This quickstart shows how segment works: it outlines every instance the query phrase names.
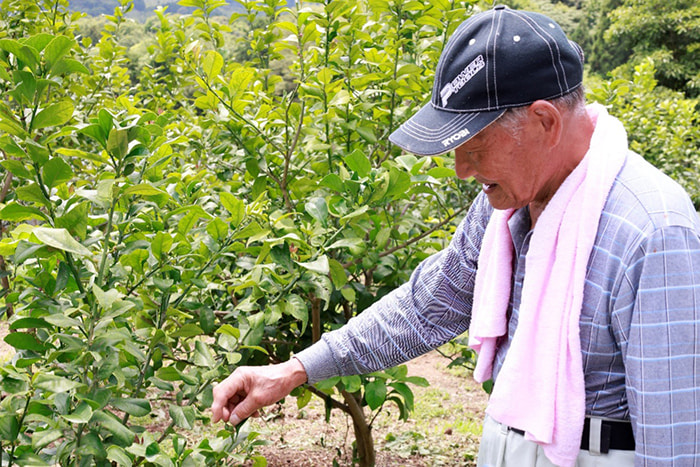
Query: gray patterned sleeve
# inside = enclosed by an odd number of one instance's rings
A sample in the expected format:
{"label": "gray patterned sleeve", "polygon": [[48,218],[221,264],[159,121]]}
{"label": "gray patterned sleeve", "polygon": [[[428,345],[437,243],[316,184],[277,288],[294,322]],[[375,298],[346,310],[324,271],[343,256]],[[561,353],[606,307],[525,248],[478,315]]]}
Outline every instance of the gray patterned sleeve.
{"label": "gray patterned sleeve", "polygon": [[485,227],[492,210],[485,196],[481,193],[475,200],[465,218],[458,227],[448,247],[424,260],[416,269],[407,283],[387,295],[350,321],[342,328],[325,334],[320,341],[296,355],[306,369],[310,384],[335,376],[367,373],[398,365],[433,349],[466,331],[471,318],[472,295],[479,249]]}

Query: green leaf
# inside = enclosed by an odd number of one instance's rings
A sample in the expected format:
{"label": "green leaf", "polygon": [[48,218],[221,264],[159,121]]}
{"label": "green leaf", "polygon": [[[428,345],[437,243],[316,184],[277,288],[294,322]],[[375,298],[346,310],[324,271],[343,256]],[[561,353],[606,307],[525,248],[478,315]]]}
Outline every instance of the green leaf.
{"label": "green leaf", "polygon": [[37,227],[32,232],[35,237],[42,243],[55,248],[82,256],[91,256],[91,252],[81,244],[76,241],[66,229],[60,228],[55,228]]}
{"label": "green leaf", "polygon": [[444,167],[434,167],[428,170],[428,175],[438,179],[447,178],[451,178],[456,176],[455,170],[450,168]]}
{"label": "green leaf", "polygon": [[204,218],[211,218],[211,216],[199,206],[193,205],[194,206],[189,206],[185,214],[178,223],[178,232],[183,235],[187,234],[196,226],[199,219]]}
{"label": "green leaf", "polygon": [[360,390],[362,386],[362,380],[360,376],[356,375],[341,377],[341,380],[345,386],[345,390],[351,393],[356,392]]}
{"label": "green leaf", "polygon": [[73,235],[83,240],[86,238],[88,221],[88,203],[82,202],[73,204],[69,210],[56,219],[55,226],[58,228],[65,228]]}
{"label": "green leaf", "polygon": [[129,142],[127,129],[121,129],[113,128],[109,133],[107,141],[106,150],[114,157],[119,160],[121,160],[128,154],[128,144]]}
{"label": "green leaf", "polygon": [[102,147],[106,149],[107,145],[107,135],[109,134],[109,130],[105,131],[99,124],[92,124],[84,127],[79,130],[79,133],[89,136],[99,142]]}
{"label": "green leaf", "polygon": [[173,241],[172,237],[169,233],[165,232],[158,232],[156,234],[151,242],[151,251],[153,255],[156,259],[160,261],[164,255],[168,253],[172,247]]}
{"label": "green leaf", "polygon": [[17,246],[16,246],[13,258],[15,264],[20,265],[30,258],[37,256],[39,251],[47,249],[45,245],[41,244],[37,244],[21,240]]}
{"label": "green leaf", "polygon": [[46,197],[41,189],[38,184],[34,183],[30,183],[29,185],[22,186],[16,189],[17,199],[24,201],[37,203],[42,205],[45,207],[51,207],[52,205],[50,201]]}
{"label": "green leaf", "polygon": [[142,183],[128,187],[123,192],[124,195],[138,195],[146,197],[159,197],[164,196],[169,199],[170,195],[166,192],[157,188],[150,184],[146,183]]}
{"label": "green leaf", "polygon": [[131,445],[135,438],[135,433],[121,423],[114,415],[106,413],[102,411],[95,411],[91,421],[96,422],[113,435],[117,444],[125,446]]}
{"label": "green leaf", "polygon": [[366,247],[364,240],[360,238],[344,238],[336,241],[328,247],[328,249],[347,248],[354,255],[360,255],[365,251]]}
{"label": "green leaf", "polygon": [[245,204],[240,200],[230,193],[221,191],[219,194],[219,198],[221,203],[226,210],[232,215],[230,220],[234,227],[238,227],[245,216]]}
{"label": "green leaf", "polygon": [[181,428],[189,430],[193,429],[195,418],[194,409],[189,406],[180,406],[171,404],[169,407],[169,413],[171,418],[175,423],[175,425]]}
{"label": "green leaf", "polygon": [[156,376],[164,381],[181,381],[182,377],[181,373],[175,368],[171,366],[162,367],[156,371]]}
{"label": "green leaf", "polygon": [[393,391],[399,394],[404,401],[406,408],[409,412],[413,410],[414,404],[414,396],[413,392],[407,384],[398,382],[393,382],[389,384],[393,389]]}
{"label": "green leaf", "polygon": [[[22,61],[24,65],[28,66],[32,71],[36,71],[37,65],[39,61],[39,52],[33,47],[19,43],[15,41],[12,41],[11,47],[4,49],[14,54],[18,60]],[[0,48],[4,48],[4,44],[10,40],[1,40]],[[23,66],[19,66],[18,68],[23,68]]]}
{"label": "green leaf", "polygon": [[195,346],[194,361],[195,365],[212,369],[216,367],[216,362],[214,358],[211,350],[207,344],[201,341],[195,341]]}
{"label": "green leaf", "polygon": [[25,142],[27,152],[33,162],[40,166],[42,166],[49,161],[50,155],[49,151],[46,146],[37,143],[32,140],[27,139]]}
{"label": "green leaf", "polygon": [[95,162],[102,164],[107,162],[106,158],[100,154],[97,154],[77,149],[65,148],[58,148],[55,153],[68,157],[74,157]]}
{"label": "green leaf", "polygon": [[142,417],[150,414],[152,409],[149,401],[145,399],[129,398],[119,398],[111,400],[111,405],[117,409],[136,417]]}
{"label": "green leaf", "polygon": [[215,240],[220,241],[224,240],[228,234],[228,225],[219,218],[214,218],[207,226],[206,230]]}
{"label": "green leaf", "polygon": [[47,187],[52,188],[70,180],[74,175],[71,167],[60,158],[52,158],[42,167],[43,182]]}
{"label": "green leaf", "polygon": [[20,426],[17,417],[13,415],[6,414],[0,417],[0,439],[12,443],[17,439],[19,432]]}
{"label": "green leaf", "polygon": [[205,55],[202,66],[203,70],[207,77],[209,81],[210,81],[219,74],[223,66],[224,62],[223,57],[217,52],[213,50],[209,50]]}
{"label": "green leaf", "polygon": [[121,467],[133,467],[133,461],[129,455],[126,450],[119,446],[113,445],[107,446],[107,458],[112,461],[117,465]]}
{"label": "green leaf", "polygon": [[308,308],[304,300],[298,295],[294,294],[290,294],[286,299],[284,309],[285,313],[290,315],[302,322],[302,328],[301,333],[303,334],[308,322],[309,318]]}
{"label": "green leaf", "polygon": [[256,73],[255,69],[249,67],[239,66],[232,71],[228,87],[230,96],[233,100],[234,99],[245,92],[256,77]]}
{"label": "green leaf", "polygon": [[0,219],[12,222],[18,222],[31,219],[42,220],[49,220],[47,215],[37,208],[22,205],[18,203],[10,203],[0,210]]}
{"label": "green leaf", "polygon": [[390,178],[389,185],[387,189],[386,196],[396,199],[403,197],[405,197],[409,190],[411,185],[410,175],[407,173],[394,167],[390,168]]}
{"label": "green leaf", "polygon": [[46,46],[44,53],[44,59],[46,60],[47,68],[50,70],[56,62],[65,56],[76,43],[76,41],[68,36],[58,35],[53,38]]}
{"label": "green leaf", "polygon": [[373,144],[377,142],[378,140],[376,136],[373,128],[368,126],[358,126],[356,129],[357,133],[367,142]]}
{"label": "green leaf", "polygon": [[330,277],[333,284],[337,289],[341,289],[348,281],[346,272],[344,266],[336,260],[331,258],[329,261],[329,267]]}
{"label": "green leaf", "polygon": [[27,179],[32,179],[33,177],[31,173],[22,162],[12,159],[8,159],[0,162],[0,165],[14,175],[20,178]]}
{"label": "green leaf", "polygon": [[201,329],[207,334],[211,334],[217,330],[216,319],[215,313],[212,309],[208,308],[200,309],[199,316],[199,321]]}
{"label": "green leaf", "polygon": [[88,74],[90,73],[89,69],[82,63],[76,60],[72,59],[61,59],[54,64],[50,73],[55,76],[68,75],[75,73]]}
{"label": "green leaf", "polygon": [[154,442],[152,443],[151,443],[146,447],[145,454],[146,457],[149,458],[156,456],[160,451],[158,444],[158,443]]}
{"label": "green leaf", "polygon": [[229,324],[225,324],[221,326],[216,330],[217,335],[218,334],[223,334],[235,338],[236,340],[240,338],[240,329],[236,328]]}
{"label": "green leaf", "polygon": [[321,274],[325,275],[329,273],[329,262],[327,256],[323,255],[317,259],[313,261],[307,262],[294,262],[304,268],[311,271]]}
{"label": "green leaf", "polygon": [[82,386],[82,384],[76,381],[71,380],[67,378],[47,373],[38,373],[34,380],[34,386],[40,389],[56,393],[64,393]]}
{"label": "green leaf", "polygon": [[72,423],[78,424],[87,423],[89,422],[93,414],[93,410],[88,403],[83,401],[74,409],[72,413],[66,415],[62,415],[62,418]]}
{"label": "green leaf", "polygon": [[338,175],[334,174],[327,174],[320,183],[320,185],[330,189],[339,193],[343,193],[345,190],[344,184],[342,180]]}
{"label": "green leaf", "polygon": [[173,337],[182,337],[187,338],[197,336],[204,334],[204,332],[199,326],[189,323],[182,326],[177,330],[170,334]]}
{"label": "green leaf", "polygon": [[366,177],[369,173],[371,169],[371,164],[369,159],[366,155],[362,150],[357,149],[345,157],[345,162],[351,170],[357,173],[359,177]]}
{"label": "green leaf", "polygon": [[92,290],[100,306],[105,310],[110,310],[115,302],[120,301],[122,296],[120,292],[115,289],[111,289],[105,292],[98,285],[94,283],[92,285]]}
{"label": "green leaf", "polygon": [[405,378],[405,382],[421,387],[427,387],[430,385],[429,381],[425,378],[417,376],[413,376]]}
{"label": "green leaf", "polygon": [[74,110],[73,104],[69,101],[62,101],[48,106],[35,115],[35,116],[31,123],[32,128],[37,129],[45,128],[51,126],[61,125],[69,121],[72,117]]}
{"label": "green leaf", "polygon": [[27,135],[27,134],[23,126],[10,115],[6,115],[0,112],[0,130],[17,137],[24,139]]}
{"label": "green leaf", "polygon": [[387,388],[384,380],[380,379],[376,379],[368,383],[365,387],[365,399],[367,403],[371,410],[375,410],[381,406],[386,399],[387,392]]}
{"label": "green leaf", "polygon": [[46,349],[44,345],[33,335],[28,333],[14,332],[15,333],[10,333],[3,339],[6,343],[19,350],[30,350],[38,352],[44,352]]}
{"label": "green leaf", "polygon": [[310,215],[325,227],[327,225],[328,213],[328,207],[324,198],[320,197],[315,197],[310,199],[306,202],[305,207],[306,212]]}
{"label": "green leaf", "polygon": [[60,430],[54,429],[50,429],[38,430],[34,431],[31,437],[31,444],[34,451],[39,451],[45,447],[63,437],[63,432]]}
{"label": "green leaf", "polygon": [[9,327],[10,330],[25,329],[48,328],[52,328],[51,324],[44,320],[45,319],[28,317],[18,319],[12,322]]}
{"label": "green leaf", "polygon": [[55,37],[55,35],[47,33],[39,33],[31,36],[23,40],[23,44],[30,46],[39,52],[45,49],[45,48]]}
{"label": "green leaf", "polygon": [[108,135],[114,126],[114,118],[112,114],[107,110],[103,108],[98,113],[98,125],[102,135]]}

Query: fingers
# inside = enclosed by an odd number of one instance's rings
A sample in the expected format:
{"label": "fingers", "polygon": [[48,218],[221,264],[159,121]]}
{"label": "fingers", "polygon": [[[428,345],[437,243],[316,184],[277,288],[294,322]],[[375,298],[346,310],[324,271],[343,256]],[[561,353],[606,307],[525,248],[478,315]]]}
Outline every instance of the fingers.
{"label": "fingers", "polygon": [[254,401],[253,403],[252,397],[247,397],[243,399],[238,404],[234,405],[228,418],[229,423],[233,425],[238,425],[244,420],[252,416],[256,415],[259,407]]}
{"label": "fingers", "polygon": [[213,388],[212,421],[216,422],[220,420],[229,420],[233,410],[241,398],[244,397],[246,392],[243,386],[243,380],[236,375],[236,372],[234,372],[222,382],[218,384]]}
{"label": "fingers", "polygon": [[212,419],[214,423],[220,420],[226,421],[234,425],[237,425],[255,413],[257,409],[264,405],[255,394],[260,392],[259,382],[254,378],[255,374],[250,372],[248,368],[243,367],[236,370],[222,382],[213,388]]}
{"label": "fingers", "polygon": [[212,421],[216,422],[222,420],[238,425],[241,421],[255,414],[260,408],[274,403],[287,396],[293,389],[307,380],[307,376],[302,364],[295,359],[282,364],[259,367],[239,367],[223,381],[213,388]]}

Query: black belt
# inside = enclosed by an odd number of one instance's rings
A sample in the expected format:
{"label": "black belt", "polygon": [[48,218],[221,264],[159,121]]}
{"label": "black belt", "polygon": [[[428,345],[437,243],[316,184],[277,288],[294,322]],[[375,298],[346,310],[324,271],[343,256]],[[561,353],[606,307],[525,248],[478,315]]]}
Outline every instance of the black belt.
{"label": "black belt", "polygon": [[[622,421],[602,420],[601,432],[600,449],[600,453],[606,453],[610,450],[635,450],[635,442],[631,423],[627,421]],[[589,450],[590,429],[590,418],[586,417],[584,421],[584,425],[580,449],[584,450]],[[524,436],[525,432],[517,428],[509,427],[509,430]]]}

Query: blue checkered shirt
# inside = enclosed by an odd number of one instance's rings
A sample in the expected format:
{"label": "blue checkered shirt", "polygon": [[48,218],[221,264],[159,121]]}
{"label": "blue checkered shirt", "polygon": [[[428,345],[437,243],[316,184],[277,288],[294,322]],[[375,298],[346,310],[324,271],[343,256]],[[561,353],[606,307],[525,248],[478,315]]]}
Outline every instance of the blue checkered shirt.
{"label": "blue checkered shirt", "polygon": [[[580,323],[581,344],[586,392],[586,413],[590,415],[632,421],[636,441],[636,466],[674,465],[681,466],[700,465],[700,228],[696,211],[682,188],[634,153],[630,153],[614,183],[602,213],[586,279]],[[422,262],[408,281],[338,330],[324,335],[321,341],[297,355],[307,371],[311,384],[336,375],[362,374],[397,365],[429,351],[468,330],[478,256],[484,229],[493,210],[483,192],[476,198],[447,248]],[[517,325],[526,254],[532,234],[527,207],[515,213],[509,224],[516,251],[508,333],[501,342],[494,366],[495,383]]]}

